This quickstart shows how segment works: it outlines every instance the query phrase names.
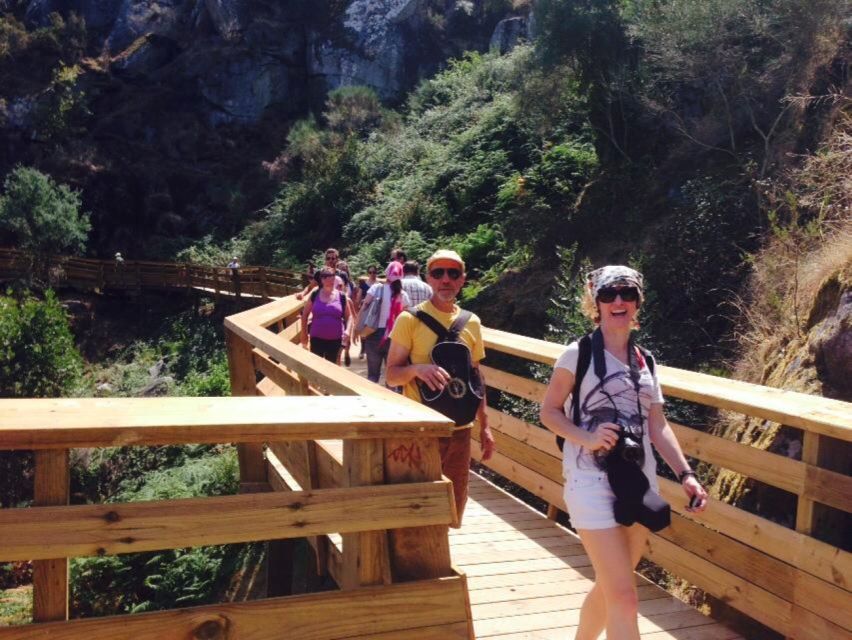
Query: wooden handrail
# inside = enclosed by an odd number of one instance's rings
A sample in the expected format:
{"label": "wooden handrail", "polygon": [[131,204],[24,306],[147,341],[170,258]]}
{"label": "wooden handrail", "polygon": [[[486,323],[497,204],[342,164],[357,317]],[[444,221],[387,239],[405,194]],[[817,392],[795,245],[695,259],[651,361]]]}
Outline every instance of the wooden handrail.
{"label": "wooden handrail", "polygon": [[354,396],[335,400],[334,410],[330,412],[328,399],[313,397],[270,398],[143,398],[85,399],[22,399],[0,400],[0,449],[44,449],[200,443],[282,441],[324,439],[366,439],[388,437],[438,437],[452,434],[452,423],[442,416],[415,403],[386,403],[375,398]]}
{"label": "wooden handrail", "polygon": [[[55,286],[70,286],[87,289],[126,289],[130,290],[153,289],[192,289],[217,295],[229,295],[264,299],[289,295],[301,289],[304,283],[303,274],[287,270],[256,266],[248,266],[237,269],[178,263],[126,259],[121,262],[52,255],[41,257],[37,265],[41,272],[36,275]],[[33,266],[33,255],[14,249],[0,248],[0,280],[29,276]]]}

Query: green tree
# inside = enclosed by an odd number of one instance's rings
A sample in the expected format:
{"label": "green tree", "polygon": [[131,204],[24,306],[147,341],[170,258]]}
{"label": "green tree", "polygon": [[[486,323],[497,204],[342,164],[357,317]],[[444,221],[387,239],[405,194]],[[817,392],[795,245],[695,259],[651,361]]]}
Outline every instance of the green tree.
{"label": "green tree", "polygon": [[43,301],[27,296],[19,300],[9,296],[0,296],[0,397],[55,397],[65,395],[78,384],[82,371],[82,358],[75,345],[66,314],[53,292],[48,290]]}
{"label": "green tree", "polygon": [[4,192],[0,197],[0,241],[13,244],[19,248],[37,253],[55,253],[70,252],[78,254],[84,251],[91,226],[88,213],[81,210],[80,194],[61,184],[57,185],[50,177],[33,168],[18,166],[4,180]]}

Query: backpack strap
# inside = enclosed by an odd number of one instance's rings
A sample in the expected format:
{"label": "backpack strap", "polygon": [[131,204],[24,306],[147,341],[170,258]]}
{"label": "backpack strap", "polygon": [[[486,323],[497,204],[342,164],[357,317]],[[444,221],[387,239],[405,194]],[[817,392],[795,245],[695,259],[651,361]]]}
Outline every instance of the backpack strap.
{"label": "backpack strap", "polygon": [[457,318],[451,325],[448,331],[449,335],[447,340],[457,342],[462,331],[472,316],[472,312],[465,310],[461,310]]}
{"label": "backpack strap", "polygon": [[575,425],[579,425],[580,421],[579,398],[582,381],[591,364],[592,352],[592,340],[590,336],[586,335],[578,342],[579,349],[577,367],[572,395],[572,420]]}
{"label": "backpack strap", "polygon": [[413,312],[416,318],[428,326],[436,335],[438,339],[438,342],[443,342],[448,340],[449,336],[448,330],[444,328],[442,324],[432,316],[421,309],[415,309]]}
{"label": "backpack strap", "polygon": [[654,358],[650,352],[646,349],[636,344],[636,347],[642,355],[644,357],[646,365],[652,375],[655,373],[655,362]]}
{"label": "backpack strap", "polygon": [[[571,402],[572,416],[572,420],[575,425],[579,425],[580,420],[579,399],[582,381],[588,370],[591,363],[592,355],[592,340],[591,335],[585,335],[578,342],[579,351]],[[560,436],[556,436],[557,447],[561,453],[565,440]]]}

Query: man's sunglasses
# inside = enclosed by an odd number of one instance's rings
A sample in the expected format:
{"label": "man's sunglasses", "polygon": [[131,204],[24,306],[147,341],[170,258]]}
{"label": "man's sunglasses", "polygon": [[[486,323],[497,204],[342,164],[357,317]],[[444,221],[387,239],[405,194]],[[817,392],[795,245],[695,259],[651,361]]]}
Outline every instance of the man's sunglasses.
{"label": "man's sunglasses", "polygon": [[377,273],[378,272],[374,270],[370,270],[366,273],[368,273],[368,275],[376,275]]}
{"label": "man's sunglasses", "polygon": [[323,279],[334,277],[335,274],[324,273],[319,275],[320,278]]}
{"label": "man's sunglasses", "polygon": [[639,290],[635,287],[622,287],[618,288],[612,287],[606,287],[601,289],[600,289],[597,295],[597,300],[604,303],[611,303],[615,301],[616,296],[620,296],[623,302],[635,302],[639,300]]}
{"label": "man's sunglasses", "polygon": [[462,270],[455,268],[434,268],[429,273],[430,277],[437,280],[441,280],[445,274],[448,275],[451,280],[458,280],[462,275]]}

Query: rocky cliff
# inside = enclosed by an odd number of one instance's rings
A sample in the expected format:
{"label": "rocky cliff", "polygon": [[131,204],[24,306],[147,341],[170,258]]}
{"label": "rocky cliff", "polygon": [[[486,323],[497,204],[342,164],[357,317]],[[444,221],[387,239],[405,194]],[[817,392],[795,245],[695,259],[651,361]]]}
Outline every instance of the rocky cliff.
{"label": "rocky cliff", "polygon": [[528,34],[528,9],[514,10],[511,0],[0,0],[0,17],[20,43],[18,54],[0,56],[0,177],[18,163],[36,166],[83,192],[84,206],[93,213],[92,250],[105,255],[120,249],[131,256],[168,257],[191,240],[212,233],[228,239],[273,198],[277,186],[262,170],[263,161],[275,158],[285,146],[290,122],[320,110],[330,89],[366,84],[389,104],[400,101],[415,84],[467,50],[508,49]]}

